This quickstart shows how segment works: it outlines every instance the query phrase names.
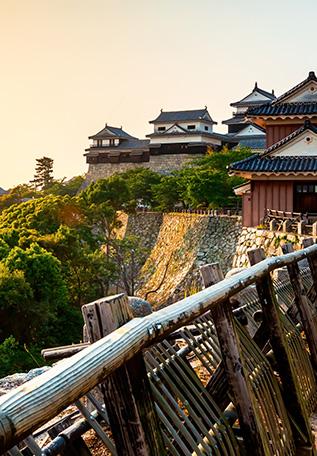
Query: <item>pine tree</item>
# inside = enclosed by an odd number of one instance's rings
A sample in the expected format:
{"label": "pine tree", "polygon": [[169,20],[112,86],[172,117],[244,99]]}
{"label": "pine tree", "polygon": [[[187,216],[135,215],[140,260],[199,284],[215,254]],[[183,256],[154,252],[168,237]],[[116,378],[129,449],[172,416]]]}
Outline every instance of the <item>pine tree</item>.
{"label": "pine tree", "polygon": [[34,185],[35,188],[42,190],[46,189],[52,185],[53,181],[53,159],[47,157],[43,157],[39,159],[36,159],[36,163],[34,179],[29,182]]}

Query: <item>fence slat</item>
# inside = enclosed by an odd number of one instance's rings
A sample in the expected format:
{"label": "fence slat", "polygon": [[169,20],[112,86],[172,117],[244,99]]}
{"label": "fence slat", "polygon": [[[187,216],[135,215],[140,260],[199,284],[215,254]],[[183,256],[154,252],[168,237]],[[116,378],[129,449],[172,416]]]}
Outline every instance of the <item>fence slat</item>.
{"label": "fence slat", "polygon": [[[299,263],[295,262],[286,266],[287,268],[291,283],[295,296],[295,303],[299,312],[309,348],[311,357],[311,361],[316,373],[317,371],[317,333],[313,315],[303,283],[300,274]],[[293,252],[293,246],[290,242],[282,246],[283,253],[287,254]]]}
{"label": "fence slat", "polygon": [[[264,456],[265,452],[252,405],[252,400],[247,379],[247,375],[244,369],[243,362],[243,356],[238,335],[235,329],[230,301],[229,299],[215,307],[212,311],[212,315],[218,338],[229,386],[233,397],[233,402],[236,407],[247,453],[252,454],[257,447],[257,456]],[[205,286],[209,286],[223,280],[223,274],[218,263],[214,263],[205,268],[201,271]]]}
{"label": "fence slat", "polygon": [[[302,447],[308,444],[312,446],[314,441],[304,406],[299,395],[299,387],[298,382],[292,370],[287,345],[286,337],[283,331],[280,319],[280,313],[274,289],[272,280],[269,273],[256,281],[256,286],[263,313],[264,322],[269,330],[271,345],[277,362],[282,383],[286,406],[299,425],[304,437],[304,442],[298,432],[294,438],[298,447]],[[247,251],[251,266],[265,260],[264,250],[260,248]]]}

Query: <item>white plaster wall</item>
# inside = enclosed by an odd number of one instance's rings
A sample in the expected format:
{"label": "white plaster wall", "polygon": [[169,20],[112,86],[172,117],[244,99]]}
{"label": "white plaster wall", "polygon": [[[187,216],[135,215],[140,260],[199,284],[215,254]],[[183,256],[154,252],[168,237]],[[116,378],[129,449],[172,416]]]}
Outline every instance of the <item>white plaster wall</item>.
{"label": "white plaster wall", "polygon": [[317,101],[317,83],[313,81],[311,83],[304,87],[299,91],[295,94],[282,101],[285,102],[298,102],[313,101]]}
{"label": "white plaster wall", "polygon": [[243,98],[243,102],[263,101],[267,101],[271,99],[267,97],[262,94],[259,93],[255,91],[248,96],[244,99]]}
{"label": "white plaster wall", "polygon": [[[317,156],[317,135],[309,131],[306,131],[291,143],[283,147],[277,151],[272,153],[271,156]],[[311,142],[306,142],[306,138],[311,138]]]}
{"label": "white plaster wall", "polygon": [[[201,121],[196,121],[190,122],[192,121],[188,121],[184,122],[176,122],[177,124],[183,128],[187,131],[205,131],[205,126],[209,127],[208,128],[208,131],[211,132],[213,131],[213,125],[207,122]],[[161,127],[165,127],[167,131],[171,127],[176,123],[167,123],[165,124],[154,125],[154,130],[156,133],[160,133],[164,134],[164,132],[159,131],[158,128]],[[193,125],[197,126],[195,130],[188,130],[188,125]]]}
{"label": "white plaster wall", "polygon": [[183,143],[187,143],[202,142],[208,144],[210,144],[221,145],[221,141],[217,139],[213,138],[208,138],[207,136],[203,136],[199,134],[194,134],[191,136],[184,135],[180,135],[174,136],[171,134],[170,136],[166,135],[163,135],[159,137],[154,137],[150,139],[150,144],[162,144]]}
{"label": "white plaster wall", "polygon": [[247,126],[240,131],[240,132],[235,135],[235,137],[242,136],[262,135],[265,136],[265,134],[266,133],[252,125],[247,125]]}

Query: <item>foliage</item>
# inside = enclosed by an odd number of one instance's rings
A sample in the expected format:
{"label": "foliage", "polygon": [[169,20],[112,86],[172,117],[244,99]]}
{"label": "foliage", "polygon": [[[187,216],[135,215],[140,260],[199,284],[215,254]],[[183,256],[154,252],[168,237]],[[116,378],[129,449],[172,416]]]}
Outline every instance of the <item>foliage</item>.
{"label": "foliage", "polygon": [[154,187],[161,182],[162,176],[155,172],[142,167],[129,170],[123,174],[121,178],[123,178],[126,183],[130,197],[129,207],[141,206],[145,206],[152,207],[154,203]]}
{"label": "foliage", "polygon": [[22,202],[34,197],[38,196],[38,192],[30,185],[26,184],[21,184],[9,190],[7,193],[0,195],[0,212],[14,204]]}
{"label": "foliage", "polygon": [[53,159],[45,156],[39,159],[36,159],[36,165],[34,178],[29,182],[37,189],[43,190],[48,189],[53,182]]}
{"label": "foliage", "polygon": [[44,194],[61,195],[61,196],[65,195],[74,196],[79,192],[83,184],[85,179],[84,176],[77,176],[67,181],[66,182],[65,178],[60,180],[54,180],[50,186],[45,190],[44,189]]}
{"label": "foliage", "polygon": [[129,296],[134,296],[136,287],[136,280],[141,267],[144,263],[148,252],[146,248],[142,247],[140,239],[133,236],[128,236],[121,240],[116,240],[112,242],[112,246],[115,264],[116,266],[116,283],[119,289],[124,289],[126,294]]}
{"label": "foliage", "polygon": [[24,346],[18,343],[18,341],[12,336],[10,336],[1,343],[0,344],[0,378],[18,372],[25,372],[33,368],[37,365],[43,364],[43,360],[40,356],[39,351],[36,346],[28,347]]}
{"label": "foliage", "polygon": [[251,151],[244,149],[235,152],[225,149],[219,152],[210,151],[205,157],[195,160],[186,167],[168,176],[163,176],[145,168],[138,168],[97,181],[78,193],[83,184],[81,175],[69,181],[54,181],[52,177],[52,161],[44,157],[38,161],[37,174],[33,182],[38,189],[25,184],[16,187],[0,197],[0,317],[1,321],[0,340],[0,363],[3,367],[0,375],[34,367],[34,357],[38,359],[39,350],[44,347],[71,343],[80,340],[82,328],[81,305],[107,295],[111,285],[123,289],[130,295],[134,294],[137,277],[147,253],[138,239],[130,237],[120,240],[116,238],[116,231],[121,224],[118,218],[118,210],[132,211],[143,206],[152,210],[169,211],[178,206],[194,208],[205,207],[218,207],[230,205],[235,199],[232,188],[242,182],[240,178],[228,176],[226,167],[231,163],[247,157]]}
{"label": "foliage", "polygon": [[153,196],[155,204],[155,209],[165,211],[170,211],[174,209],[177,203],[183,203],[182,199],[183,197],[183,189],[181,184],[181,180],[178,175],[171,175],[162,177],[160,182],[153,186]]}

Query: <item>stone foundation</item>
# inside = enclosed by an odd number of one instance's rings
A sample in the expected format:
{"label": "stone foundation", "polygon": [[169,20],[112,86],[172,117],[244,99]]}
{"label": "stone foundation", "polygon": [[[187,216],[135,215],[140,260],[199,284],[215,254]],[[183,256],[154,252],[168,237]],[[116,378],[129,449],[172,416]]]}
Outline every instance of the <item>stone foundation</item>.
{"label": "stone foundation", "polygon": [[286,243],[290,242],[294,245],[294,249],[300,249],[303,239],[311,236],[300,235],[296,233],[289,233],[277,231],[272,231],[248,227],[244,227],[242,231],[237,244],[236,253],[233,260],[233,268],[249,267],[249,263],[247,253],[248,250],[261,247],[264,249],[266,256],[273,256],[282,255],[282,251],[281,246]]}
{"label": "stone foundation", "polygon": [[86,178],[88,182],[95,181],[99,179],[106,178],[116,173],[122,173],[132,169],[143,167],[162,174],[169,174],[174,171],[180,169],[194,159],[204,156],[199,154],[172,154],[170,155],[152,155],[149,162],[135,163],[107,163],[89,164],[88,172]]}

